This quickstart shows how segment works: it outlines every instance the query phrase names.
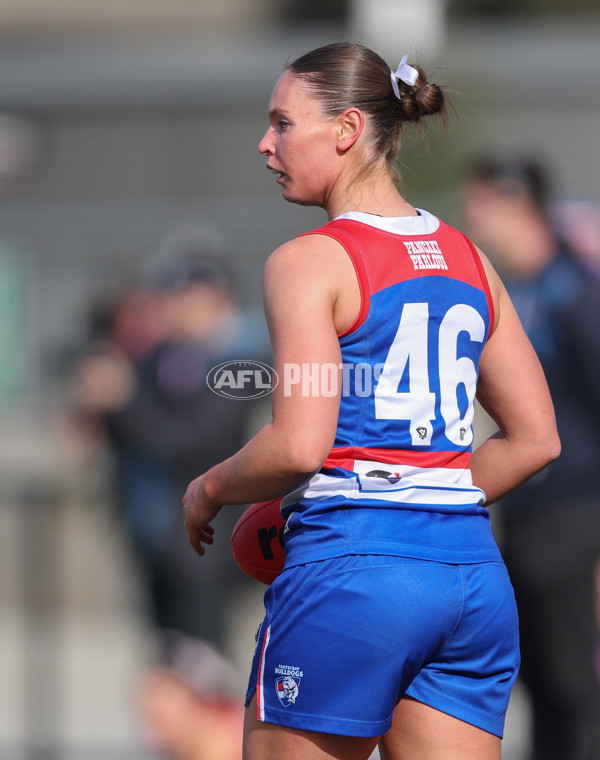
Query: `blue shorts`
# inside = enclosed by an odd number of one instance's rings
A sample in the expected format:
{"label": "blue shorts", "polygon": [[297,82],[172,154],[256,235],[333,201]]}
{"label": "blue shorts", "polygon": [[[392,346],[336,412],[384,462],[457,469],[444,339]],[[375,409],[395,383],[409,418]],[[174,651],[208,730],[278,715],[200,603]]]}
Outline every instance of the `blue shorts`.
{"label": "blue shorts", "polygon": [[393,710],[403,694],[501,737],[510,694],[519,666],[518,620],[512,587],[503,562],[455,565],[401,557],[354,555],[287,568],[265,593],[266,616],[258,633],[246,704],[256,691],[258,719],[288,727],[349,736],[373,737],[383,735],[391,726]]}

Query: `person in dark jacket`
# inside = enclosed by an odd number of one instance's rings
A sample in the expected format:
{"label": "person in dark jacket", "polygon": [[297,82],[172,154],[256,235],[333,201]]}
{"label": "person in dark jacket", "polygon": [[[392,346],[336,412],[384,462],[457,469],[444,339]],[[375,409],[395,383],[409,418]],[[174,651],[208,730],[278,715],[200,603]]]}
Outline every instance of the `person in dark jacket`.
{"label": "person in dark jacket", "polygon": [[549,187],[545,167],[535,161],[517,159],[475,161],[467,173],[462,209],[467,229],[474,242],[489,252],[503,278],[525,329],[541,361],[553,399],[562,447],[561,456],[518,490],[504,498],[500,518],[502,551],[515,589],[520,618],[522,662],[520,674],[531,698],[533,714],[533,760],[587,760],[600,757],[600,687],[595,662],[598,640],[595,606],[594,574],[600,553],[600,380],[600,296],[596,280],[587,273],[580,258],[572,253],[567,240],[560,239],[546,215]]}
{"label": "person in dark jacket", "polygon": [[[104,341],[85,358],[78,370],[86,410],[101,417],[112,455],[115,492],[130,542],[141,569],[150,624],[159,629],[171,629],[221,645],[226,635],[231,597],[249,582],[236,566],[230,551],[216,552],[210,563],[200,567],[188,541],[180,512],[181,495],[199,467],[208,467],[235,452],[251,434],[254,416],[260,416],[259,403],[252,400],[237,401],[217,395],[207,386],[207,375],[214,366],[231,359],[270,359],[268,337],[263,317],[241,307],[230,270],[217,258],[200,253],[176,251],[152,261],[138,284],[126,290],[115,302]],[[229,536],[242,507],[223,516],[222,536]]]}

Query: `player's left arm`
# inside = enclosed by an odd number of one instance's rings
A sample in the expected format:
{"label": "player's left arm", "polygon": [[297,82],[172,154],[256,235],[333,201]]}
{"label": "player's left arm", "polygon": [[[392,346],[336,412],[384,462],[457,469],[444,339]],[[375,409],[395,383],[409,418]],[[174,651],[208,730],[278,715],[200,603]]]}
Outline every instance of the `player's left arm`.
{"label": "player's left arm", "polygon": [[[338,274],[333,264],[335,257],[326,256],[330,248],[337,243],[313,235],[293,240],[275,251],[267,261],[264,278],[265,311],[273,348],[274,366],[280,381],[273,394],[273,418],[235,455],[214,467],[191,483],[183,500],[186,525],[191,543],[201,555],[204,550],[202,543],[211,543],[212,528],[206,527],[224,504],[239,504],[277,498],[300,486],[319,470],[334,443],[341,389],[341,354],[333,317],[337,295]],[[335,378],[334,393],[319,387],[324,366],[328,366],[330,376]]]}

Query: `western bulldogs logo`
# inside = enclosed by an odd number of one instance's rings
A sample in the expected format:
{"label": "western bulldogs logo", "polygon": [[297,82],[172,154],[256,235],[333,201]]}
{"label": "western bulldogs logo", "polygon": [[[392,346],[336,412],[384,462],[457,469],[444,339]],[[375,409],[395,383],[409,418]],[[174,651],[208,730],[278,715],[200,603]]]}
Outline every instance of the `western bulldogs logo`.
{"label": "western bulldogs logo", "polygon": [[282,705],[286,708],[295,704],[299,694],[299,689],[301,680],[304,674],[302,670],[297,666],[283,665],[279,664],[275,669],[276,678],[275,685],[277,696]]}
{"label": "western bulldogs logo", "polygon": [[300,678],[293,678],[290,674],[276,679],[276,692],[279,700],[284,707],[288,707],[295,704],[299,694]]}

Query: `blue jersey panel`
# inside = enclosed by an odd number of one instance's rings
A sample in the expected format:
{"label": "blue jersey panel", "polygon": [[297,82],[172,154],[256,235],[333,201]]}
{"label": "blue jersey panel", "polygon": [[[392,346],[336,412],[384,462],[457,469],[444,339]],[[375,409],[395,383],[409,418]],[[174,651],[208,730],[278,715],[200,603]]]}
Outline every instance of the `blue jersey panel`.
{"label": "blue jersey panel", "polygon": [[[353,333],[339,340],[344,366],[359,368],[345,375],[335,447],[349,447],[427,451],[469,451],[472,440],[472,411],[480,357],[489,329],[489,313],[485,294],[480,290],[458,280],[439,275],[399,283],[372,295],[370,312],[364,323]],[[382,376],[387,384],[386,394],[377,389]]]}
{"label": "blue jersey panel", "polygon": [[339,337],[343,371],[343,382],[335,444],[321,471],[282,501],[282,513],[287,521],[285,548],[287,565],[361,552],[471,563],[498,559],[498,550],[491,531],[488,511],[484,508],[485,494],[473,483],[469,466],[473,433],[474,402],[481,354],[490,331],[494,304],[477,253],[459,232],[429,219],[427,230],[416,236],[377,229],[377,219],[371,224],[349,220],[326,225],[324,231],[337,237],[353,261],[363,303],[355,324]]}

